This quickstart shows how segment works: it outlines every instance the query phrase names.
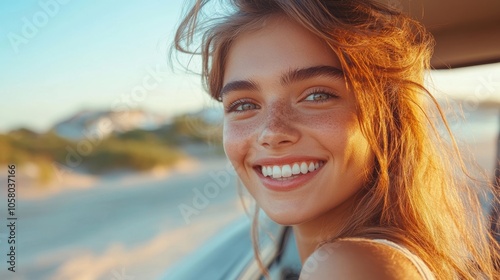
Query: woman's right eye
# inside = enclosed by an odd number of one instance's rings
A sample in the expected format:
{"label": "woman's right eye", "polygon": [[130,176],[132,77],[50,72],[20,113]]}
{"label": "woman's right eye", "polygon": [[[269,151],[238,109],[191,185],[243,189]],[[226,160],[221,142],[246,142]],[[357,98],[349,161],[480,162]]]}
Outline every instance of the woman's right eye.
{"label": "woman's right eye", "polygon": [[227,113],[232,112],[240,113],[252,110],[259,109],[260,107],[254,103],[250,102],[246,100],[238,100],[228,105],[225,109]]}

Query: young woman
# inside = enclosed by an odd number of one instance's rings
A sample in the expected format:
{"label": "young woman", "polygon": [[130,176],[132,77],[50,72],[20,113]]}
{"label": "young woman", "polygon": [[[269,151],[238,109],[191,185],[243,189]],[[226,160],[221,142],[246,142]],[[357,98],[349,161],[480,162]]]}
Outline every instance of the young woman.
{"label": "young woman", "polygon": [[[402,14],[374,2],[363,0],[324,1],[314,0],[233,0],[231,8],[224,17],[209,19],[204,12],[206,1],[198,0],[184,20],[176,35],[176,48],[182,52],[193,53],[191,45],[201,33],[202,74],[210,95],[224,105],[224,149],[242,182],[268,216],[278,223],[293,226],[303,267],[312,262],[319,264],[313,269],[301,272],[304,279],[496,279],[499,275],[496,264],[498,257],[497,245],[489,232],[489,221],[482,216],[479,194],[490,188],[468,179],[457,149],[449,149],[446,144],[453,136],[441,137],[430,108],[440,109],[434,99],[423,87],[423,76],[429,64],[433,41],[421,25]],[[441,116],[441,125],[447,122]]]}

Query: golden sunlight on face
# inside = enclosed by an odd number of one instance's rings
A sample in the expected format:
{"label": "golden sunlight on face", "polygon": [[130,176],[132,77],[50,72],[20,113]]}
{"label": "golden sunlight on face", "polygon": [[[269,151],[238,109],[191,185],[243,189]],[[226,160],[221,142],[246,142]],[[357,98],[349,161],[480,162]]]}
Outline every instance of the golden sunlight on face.
{"label": "golden sunlight on face", "polygon": [[265,27],[260,30],[240,35],[229,50],[221,94],[225,109],[224,128],[224,149],[241,180],[267,215],[280,224],[295,225],[330,214],[361,188],[373,158],[366,140],[360,130],[356,113],[354,96],[346,88],[338,58],[323,42],[301,26],[281,18],[274,18],[266,23]]}

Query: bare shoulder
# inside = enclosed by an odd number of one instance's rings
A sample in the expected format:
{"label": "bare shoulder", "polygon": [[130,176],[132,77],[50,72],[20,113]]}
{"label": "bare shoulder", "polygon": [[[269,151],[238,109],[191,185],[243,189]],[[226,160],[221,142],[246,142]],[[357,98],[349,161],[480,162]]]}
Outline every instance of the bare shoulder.
{"label": "bare shoulder", "polygon": [[343,240],[332,243],[326,244],[317,250],[304,262],[300,277],[301,280],[316,279],[346,279],[359,280],[371,279],[375,280],[380,279],[388,280],[397,279],[422,279],[417,269],[407,257],[397,250],[389,246],[373,242],[362,240]]}

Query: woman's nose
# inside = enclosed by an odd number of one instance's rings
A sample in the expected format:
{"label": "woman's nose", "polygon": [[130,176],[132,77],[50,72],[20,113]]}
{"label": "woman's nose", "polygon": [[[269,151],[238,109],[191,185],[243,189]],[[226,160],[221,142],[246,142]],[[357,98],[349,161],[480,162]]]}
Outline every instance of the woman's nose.
{"label": "woman's nose", "polygon": [[297,142],[300,137],[300,133],[296,126],[295,115],[292,109],[282,105],[277,105],[269,110],[260,128],[258,140],[258,144],[266,148],[277,148],[292,145]]}

